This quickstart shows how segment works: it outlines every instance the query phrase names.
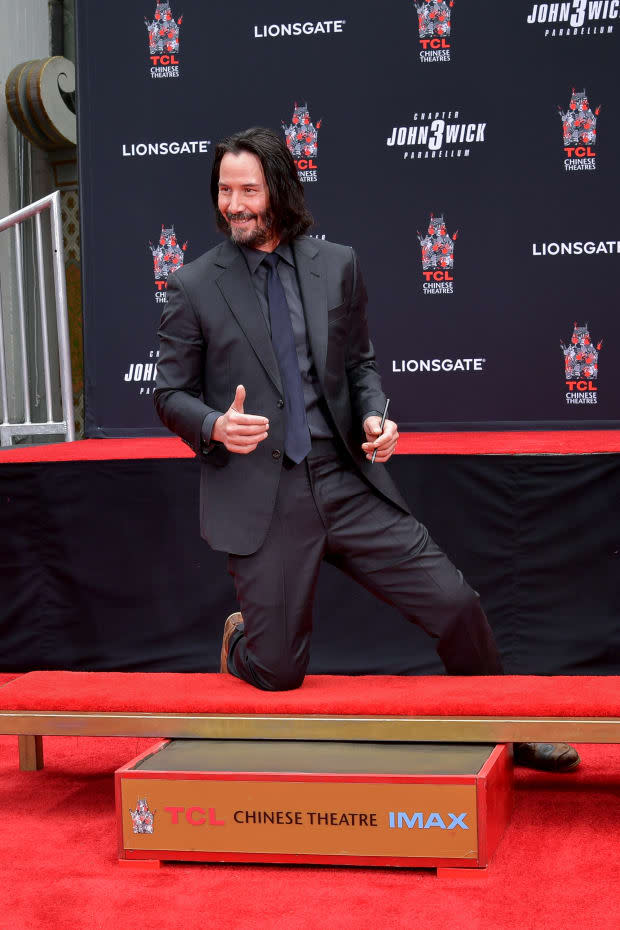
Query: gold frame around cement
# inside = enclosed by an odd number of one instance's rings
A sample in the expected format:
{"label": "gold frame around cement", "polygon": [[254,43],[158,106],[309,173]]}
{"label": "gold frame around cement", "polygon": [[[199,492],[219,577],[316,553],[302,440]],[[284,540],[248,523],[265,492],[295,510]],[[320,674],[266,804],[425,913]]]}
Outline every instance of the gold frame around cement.
{"label": "gold frame around cement", "polygon": [[210,714],[48,711],[0,711],[0,733],[28,737],[50,735],[225,739],[275,739],[431,742],[467,742],[496,743],[520,741],[620,743],[620,717],[443,716]]}

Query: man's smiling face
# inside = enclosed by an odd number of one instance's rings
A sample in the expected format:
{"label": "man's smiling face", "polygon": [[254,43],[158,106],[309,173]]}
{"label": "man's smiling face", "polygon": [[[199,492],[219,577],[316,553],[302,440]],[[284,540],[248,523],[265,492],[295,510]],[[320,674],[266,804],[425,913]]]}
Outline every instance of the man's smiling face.
{"label": "man's smiling face", "polygon": [[236,154],[228,152],[221,159],[218,189],[218,208],[227,222],[232,240],[237,243],[264,251],[272,251],[279,243],[273,227],[273,220],[269,207],[269,194],[261,162],[257,156],[247,150]]}

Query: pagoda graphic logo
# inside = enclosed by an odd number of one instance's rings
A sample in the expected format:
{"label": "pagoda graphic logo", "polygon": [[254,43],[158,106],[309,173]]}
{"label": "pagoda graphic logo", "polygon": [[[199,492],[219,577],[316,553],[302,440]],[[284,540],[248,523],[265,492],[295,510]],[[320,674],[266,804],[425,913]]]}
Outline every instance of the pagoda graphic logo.
{"label": "pagoda graphic logo", "polygon": [[174,226],[167,228],[162,225],[160,237],[156,245],[149,241],[149,245],[153,258],[153,266],[156,289],[155,294],[155,303],[166,303],[166,292],[169,276],[183,266],[185,254],[188,245],[187,240],[181,247],[178,243]]}
{"label": "pagoda graphic logo", "polygon": [[422,274],[423,278],[423,291],[426,295],[449,294],[453,293],[454,244],[458,236],[458,230],[451,235],[447,231],[445,220],[443,216],[435,216],[431,213],[426,235],[417,234],[421,249]]}
{"label": "pagoda graphic logo", "polygon": [[179,78],[179,31],[183,20],[182,16],[175,20],[168,0],[158,0],[153,21],[144,20],[148,31],[149,51],[151,63],[151,78]]}
{"label": "pagoda graphic logo", "polygon": [[424,0],[420,3],[415,3],[418,19],[420,50],[420,61],[424,63],[450,61],[451,12],[454,5],[454,0]]}
{"label": "pagoda graphic logo", "polygon": [[290,124],[282,123],[284,133],[287,146],[292,155],[296,165],[300,181],[306,183],[318,181],[318,131],[321,126],[322,120],[318,120],[315,125],[312,121],[307,104],[299,105],[295,102],[293,113]]}
{"label": "pagoda graphic logo", "polygon": [[596,170],[597,119],[601,109],[599,105],[593,112],[590,107],[587,96],[586,90],[578,92],[573,88],[568,110],[564,112],[561,106],[557,106],[562,121],[563,133],[563,142],[565,155],[564,164],[566,171]]}
{"label": "pagoda graphic logo", "polygon": [[594,346],[591,339],[587,323],[581,327],[575,320],[572,337],[568,346],[561,341],[561,346],[564,357],[566,386],[566,404],[597,404],[598,388],[595,383],[598,377],[598,360],[603,341],[601,340]]}
{"label": "pagoda graphic logo", "polygon": [[133,834],[153,834],[154,830],[154,817],[155,811],[149,810],[147,799],[138,799],[135,811],[130,808],[130,813],[133,825]]}

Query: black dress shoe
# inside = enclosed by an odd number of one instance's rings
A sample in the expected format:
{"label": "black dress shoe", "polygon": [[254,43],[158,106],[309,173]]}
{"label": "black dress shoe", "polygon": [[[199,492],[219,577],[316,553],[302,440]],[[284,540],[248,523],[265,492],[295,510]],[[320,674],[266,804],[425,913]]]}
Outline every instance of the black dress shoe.
{"label": "black dress shoe", "polygon": [[229,672],[228,663],[228,659],[230,648],[231,640],[235,633],[243,631],[243,618],[241,612],[235,612],[229,616],[225,622],[221,651],[220,662],[220,672],[225,673]]}
{"label": "black dress shoe", "polygon": [[516,765],[552,772],[563,772],[571,770],[578,766],[580,762],[580,758],[575,748],[565,743],[524,743],[514,743],[514,761]]}

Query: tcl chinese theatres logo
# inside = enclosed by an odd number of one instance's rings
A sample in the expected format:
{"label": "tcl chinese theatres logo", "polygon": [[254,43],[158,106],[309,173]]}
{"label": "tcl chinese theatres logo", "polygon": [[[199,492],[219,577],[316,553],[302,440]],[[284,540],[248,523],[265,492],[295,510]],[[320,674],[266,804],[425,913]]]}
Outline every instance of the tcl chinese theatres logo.
{"label": "tcl chinese theatres logo", "polygon": [[298,170],[299,179],[303,182],[313,182],[318,180],[318,134],[322,121],[312,122],[307,103],[299,106],[295,101],[292,118],[289,124],[282,122],[282,126],[287,146],[292,155]]}
{"label": "tcl chinese theatres logo", "polygon": [[167,228],[162,225],[160,237],[156,245],[150,241],[149,245],[153,258],[153,268],[156,287],[155,297],[156,303],[166,303],[166,289],[169,276],[181,267],[184,262],[184,254],[187,249],[187,240],[181,247],[178,243],[174,226]]}
{"label": "tcl chinese theatres logo", "polygon": [[153,21],[145,19],[148,35],[152,78],[174,78],[179,77],[179,32],[183,19],[182,15],[175,21],[169,1],[167,0],[158,0]]}
{"label": "tcl chinese theatres logo", "polygon": [[566,156],[564,162],[565,170],[595,170],[596,164],[597,120],[601,109],[600,105],[593,111],[590,106],[585,89],[579,92],[573,88],[568,110],[564,111],[560,105],[558,109],[562,122],[564,151]]}
{"label": "tcl chinese theatres logo", "polygon": [[414,3],[418,14],[418,22],[420,49],[420,61],[424,63],[450,61],[451,12],[454,5],[454,0],[426,0],[420,3]]}
{"label": "tcl chinese theatres logo", "polygon": [[598,358],[603,343],[601,339],[595,346],[592,342],[587,322],[581,327],[576,320],[570,342],[567,346],[561,340],[561,345],[564,357],[565,375],[567,391],[566,396],[566,404],[596,404],[598,400],[598,388],[595,383],[598,378]]}
{"label": "tcl chinese theatres logo", "polygon": [[425,294],[453,294],[453,287],[454,245],[458,236],[458,230],[450,236],[443,216],[435,216],[431,213],[426,235],[417,234],[421,249],[421,255],[423,282],[423,290]]}

